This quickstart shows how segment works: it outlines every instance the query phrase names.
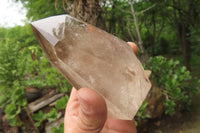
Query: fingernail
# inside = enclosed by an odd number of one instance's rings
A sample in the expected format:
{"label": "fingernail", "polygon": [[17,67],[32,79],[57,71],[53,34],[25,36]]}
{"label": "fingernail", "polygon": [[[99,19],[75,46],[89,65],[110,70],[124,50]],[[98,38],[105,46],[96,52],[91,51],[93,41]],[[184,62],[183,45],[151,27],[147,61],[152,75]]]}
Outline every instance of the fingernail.
{"label": "fingernail", "polygon": [[85,114],[92,114],[93,113],[93,109],[91,104],[90,104],[78,94],[77,93],[77,97],[79,101],[81,109]]}

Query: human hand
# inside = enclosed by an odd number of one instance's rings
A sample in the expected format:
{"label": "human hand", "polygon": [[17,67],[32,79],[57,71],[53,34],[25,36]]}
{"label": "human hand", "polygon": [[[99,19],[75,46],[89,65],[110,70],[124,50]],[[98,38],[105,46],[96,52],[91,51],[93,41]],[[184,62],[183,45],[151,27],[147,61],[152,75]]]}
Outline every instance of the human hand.
{"label": "human hand", "polygon": [[[67,133],[137,133],[135,124],[134,120],[130,121],[128,120],[112,119],[107,117],[107,109],[105,101],[98,93],[91,89],[87,88],[82,88],[78,90],[74,89],[73,87],[66,109],[64,121],[64,132]],[[136,54],[137,51],[137,45],[131,42],[128,42],[128,43]]]}

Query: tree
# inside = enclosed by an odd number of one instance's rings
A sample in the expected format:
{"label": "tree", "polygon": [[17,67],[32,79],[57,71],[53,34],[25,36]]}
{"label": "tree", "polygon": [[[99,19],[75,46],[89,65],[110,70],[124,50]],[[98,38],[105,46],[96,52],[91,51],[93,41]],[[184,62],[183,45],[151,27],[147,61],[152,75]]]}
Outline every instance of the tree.
{"label": "tree", "polygon": [[68,13],[67,12],[67,11],[63,9],[62,4],[60,1],[58,5],[57,4],[57,8],[55,8],[55,0],[36,0],[38,1],[32,0],[13,0],[17,2],[20,1],[21,1],[24,7],[26,8],[27,12],[26,17],[31,21],[33,21],[47,17],[55,15],[64,14]]}
{"label": "tree", "polygon": [[102,19],[101,14],[102,10],[100,4],[101,0],[73,0],[72,9],[71,15],[74,16],[74,17],[84,21],[88,23],[98,27],[102,29],[105,29],[105,24]]}
{"label": "tree", "polygon": [[140,49],[142,56],[143,59],[146,63],[147,59],[147,54],[144,50],[143,43],[140,32],[138,25],[137,19],[135,13],[132,0],[130,0],[131,11],[133,16],[134,21],[137,33],[138,41],[138,45]]}
{"label": "tree", "polygon": [[40,0],[36,1],[32,0],[14,0],[17,1],[21,1],[26,9],[27,9],[27,18],[31,20],[31,21],[47,17],[60,14],[67,14],[67,13],[73,16],[78,19],[82,20],[88,23],[98,27],[102,29],[105,29],[105,24],[101,16],[101,12],[102,12],[100,4],[101,0],[60,0],[62,1],[56,0],[49,0],[48,2],[44,0]]}
{"label": "tree", "polygon": [[191,45],[192,45],[188,38],[190,36],[191,30],[190,32],[191,27],[195,27],[193,26],[199,23],[198,22],[200,16],[198,12],[199,12],[199,7],[200,3],[199,0],[181,0],[183,1],[175,0],[163,0],[165,1],[150,0],[151,3],[156,5],[158,8],[157,12],[162,12],[162,14],[168,17],[167,19],[168,23],[171,27],[176,29],[177,39],[179,42],[182,54],[184,59],[184,63],[188,70],[190,70],[190,65],[191,49]]}
{"label": "tree", "polygon": [[196,21],[198,16],[200,16],[197,12],[197,11],[199,7],[200,2],[197,0],[185,0],[181,2],[179,1],[173,0],[173,3],[170,5],[173,9],[174,21],[177,31],[177,35],[180,45],[184,59],[185,66],[186,66],[188,70],[191,70],[190,66],[191,50],[191,43],[188,39],[191,33],[190,28],[198,21]]}

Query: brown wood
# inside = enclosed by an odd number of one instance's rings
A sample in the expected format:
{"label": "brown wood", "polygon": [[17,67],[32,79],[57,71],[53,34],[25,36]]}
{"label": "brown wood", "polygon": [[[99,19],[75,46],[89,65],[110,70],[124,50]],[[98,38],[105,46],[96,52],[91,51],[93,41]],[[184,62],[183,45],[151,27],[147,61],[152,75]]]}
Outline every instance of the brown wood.
{"label": "brown wood", "polygon": [[59,94],[55,92],[56,93],[50,94],[48,94],[41,98],[29,104],[28,103],[28,107],[32,113],[33,112],[34,112],[42,108],[58,99],[62,97],[63,96],[65,95],[62,93]]}
{"label": "brown wood", "polygon": [[98,27],[104,30],[106,29],[105,22],[103,20],[101,15],[102,9],[100,5],[100,0],[74,0],[73,3],[72,11],[71,15],[80,20],[82,20],[90,24]]}

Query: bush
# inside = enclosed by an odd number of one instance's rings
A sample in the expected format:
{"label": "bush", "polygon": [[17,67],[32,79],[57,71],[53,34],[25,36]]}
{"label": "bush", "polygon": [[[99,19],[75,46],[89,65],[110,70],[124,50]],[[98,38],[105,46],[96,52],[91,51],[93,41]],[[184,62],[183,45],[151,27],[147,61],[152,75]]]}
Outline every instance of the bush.
{"label": "bush", "polygon": [[27,103],[27,99],[26,101],[24,89],[21,83],[25,74],[25,71],[23,63],[24,61],[23,57],[23,53],[21,51],[19,46],[19,42],[14,42],[9,39],[7,39],[0,43],[0,95],[1,93],[0,97],[0,108],[6,106],[5,109],[6,117],[9,121],[11,125],[21,125],[20,119],[16,116],[21,112],[21,107],[24,107]]}
{"label": "bush", "polygon": [[[6,29],[4,34],[0,36],[1,39],[0,44],[0,109],[5,107],[5,111],[6,117],[12,126],[21,125],[23,124],[20,119],[19,115],[21,111],[27,104],[27,100],[25,96],[25,92],[24,88],[31,86],[39,88],[48,87],[57,89],[64,93],[70,91],[71,86],[65,78],[54,68],[51,65],[45,57],[40,47],[36,42],[36,40],[32,34],[30,35],[26,32],[31,30],[30,27],[24,26],[26,27],[15,27],[10,29]],[[67,103],[67,97],[61,99],[57,105],[58,108],[62,108],[58,105],[66,101]]]}
{"label": "bush", "polygon": [[163,101],[165,110],[165,114],[172,115],[177,111],[183,110],[187,109],[188,110],[191,104],[191,102],[193,95],[197,93],[199,89],[198,83],[199,85],[200,81],[200,80],[194,77],[192,77],[189,71],[187,71],[185,66],[181,66],[179,61],[171,59],[169,60],[161,56],[156,56],[158,57],[153,57],[149,59],[148,65],[148,69],[152,70],[152,78],[156,83],[159,88],[162,89],[162,92],[164,99]]}

